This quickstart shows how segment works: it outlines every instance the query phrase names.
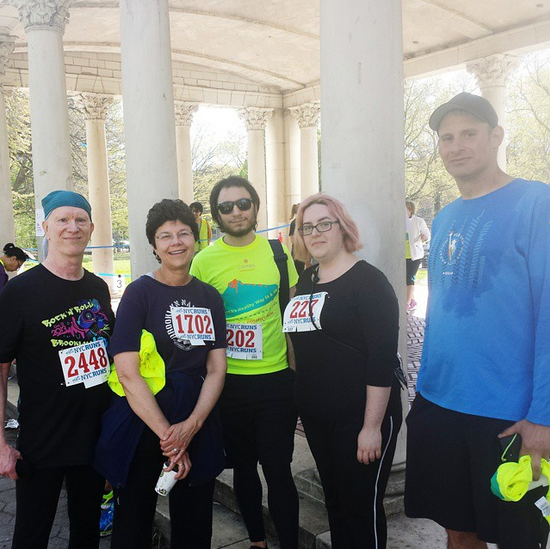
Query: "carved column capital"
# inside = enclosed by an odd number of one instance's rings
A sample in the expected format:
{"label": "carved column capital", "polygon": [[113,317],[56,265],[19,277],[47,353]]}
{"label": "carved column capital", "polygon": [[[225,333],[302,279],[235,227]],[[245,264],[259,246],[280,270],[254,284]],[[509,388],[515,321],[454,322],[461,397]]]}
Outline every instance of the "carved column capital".
{"label": "carved column capital", "polygon": [[93,93],[82,93],[74,96],[73,97],[76,103],[83,113],[86,120],[105,120],[109,107],[113,104],[114,100],[111,96],[107,96]]}
{"label": "carved column capital", "polygon": [[289,108],[290,112],[297,120],[298,124],[301,129],[309,127],[317,127],[319,121],[320,113],[320,103],[306,103],[296,107]]}
{"label": "carved column capital", "polygon": [[15,89],[12,87],[7,87],[2,83],[0,83],[0,91],[3,95],[5,100],[6,99],[10,99],[14,94]]}
{"label": "carved column capital", "polygon": [[272,117],[274,109],[269,108],[246,107],[238,110],[238,115],[245,123],[247,130],[264,130],[269,119]]}
{"label": "carved column capital", "polygon": [[64,32],[67,23],[69,18],[69,7],[72,0],[8,0],[8,3],[15,7],[19,10],[21,21],[24,25],[26,31],[33,27],[41,26],[52,27]]}
{"label": "carved column capital", "polygon": [[467,65],[467,70],[476,77],[478,84],[480,88],[500,86],[505,86],[507,79],[515,68],[516,69],[520,61],[518,57],[507,54],[496,54],[478,60]]}
{"label": "carved column capital", "polygon": [[194,114],[198,109],[198,105],[179,101],[175,101],[174,104],[175,112],[175,116],[176,126],[181,126],[190,127],[192,123]]}
{"label": "carved column capital", "polygon": [[9,58],[12,53],[14,49],[14,43],[15,37],[6,35],[0,35],[0,77],[5,75],[6,68]]}

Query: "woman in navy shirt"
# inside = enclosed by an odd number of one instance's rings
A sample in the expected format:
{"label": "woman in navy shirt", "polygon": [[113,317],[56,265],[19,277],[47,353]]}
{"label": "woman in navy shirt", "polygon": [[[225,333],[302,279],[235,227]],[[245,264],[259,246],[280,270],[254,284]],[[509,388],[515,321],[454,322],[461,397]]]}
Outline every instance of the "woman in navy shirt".
{"label": "woman in navy shirt", "polygon": [[[193,549],[209,549],[212,531],[212,501],[215,478],[224,467],[220,428],[213,410],[224,384],[226,369],[226,331],[223,301],[216,289],[189,275],[189,269],[198,236],[198,228],[191,211],[182,201],[166,199],[152,206],[147,218],[146,233],[160,266],[155,271],[140,277],[128,286],[120,303],[109,352],[114,358],[118,378],[125,392],[125,397],[116,396],[110,409],[104,417],[102,434],[96,455],[96,465],[115,488],[115,508],[111,549],[147,549],[151,548],[152,528],[157,496],[154,488],[165,460],[171,461],[170,469],[178,467],[177,482],[169,495],[171,522],[171,546]],[[157,351],[164,361],[166,385],[156,392],[140,373],[140,345],[143,330],[153,335]]]}

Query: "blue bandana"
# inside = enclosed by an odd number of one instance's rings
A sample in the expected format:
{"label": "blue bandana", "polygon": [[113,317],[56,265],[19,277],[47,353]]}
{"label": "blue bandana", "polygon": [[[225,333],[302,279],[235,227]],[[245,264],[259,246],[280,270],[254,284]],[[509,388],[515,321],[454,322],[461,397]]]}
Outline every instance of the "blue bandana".
{"label": "blue bandana", "polygon": [[54,209],[61,207],[75,207],[80,208],[86,211],[91,219],[91,208],[90,204],[85,197],[72,191],[64,190],[57,190],[51,192],[41,200],[46,220]]}

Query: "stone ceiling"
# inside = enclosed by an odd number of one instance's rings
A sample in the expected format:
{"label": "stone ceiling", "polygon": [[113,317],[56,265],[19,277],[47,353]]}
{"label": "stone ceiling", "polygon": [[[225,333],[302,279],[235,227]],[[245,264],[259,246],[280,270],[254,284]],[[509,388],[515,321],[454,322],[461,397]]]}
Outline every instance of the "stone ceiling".
{"label": "stone ceiling", "polygon": [[[205,89],[212,87],[229,92],[273,96],[298,94],[300,100],[318,99],[319,71],[319,0],[170,0],[171,37],[176,89],[181,85],[180,99],[233,104],[238,101],[205,95]],[[507,51],[522,51],[545,47],[550,41],[550,0],[412,0],[403,0],[404,75],[410,77],[447,70],[484,56]],[[64,35],[64,46],[67,57],[74,60],[73,70],[68,72],[68,88],[118,94],[120,86],[120,43],[119,2],[114,0],[74,0],[70,8],[70,19]],[[13,85],[25,86],[26,37],[16,9],[4,1],[0,8],[0,26],[3,33],[15,36],[14,60],[6,75]],[[100,59],[100,66],[88,69],[82,59]]]}

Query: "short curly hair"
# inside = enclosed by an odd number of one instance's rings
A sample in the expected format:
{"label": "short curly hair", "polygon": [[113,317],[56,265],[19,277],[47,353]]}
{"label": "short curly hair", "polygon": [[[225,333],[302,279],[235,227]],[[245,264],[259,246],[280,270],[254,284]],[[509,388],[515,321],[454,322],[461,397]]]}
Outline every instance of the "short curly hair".
{"label": "short curly hair", "polygon": [[191,230],[196,242],[199,238],[199,229],[192,212],[188,205],[179,199],[165,199],[155,204],[148,212],[145,229],[147,238],[150,244],[155,248],[155,235],[158,228],[168,221],[179,221],[188,226]]}

